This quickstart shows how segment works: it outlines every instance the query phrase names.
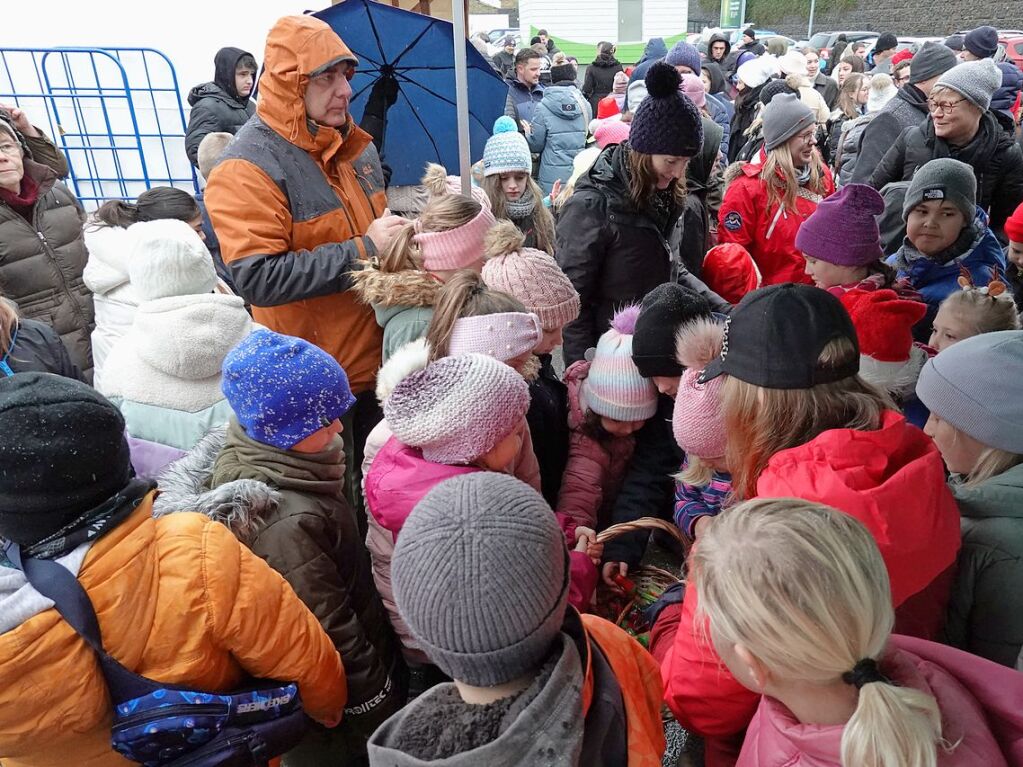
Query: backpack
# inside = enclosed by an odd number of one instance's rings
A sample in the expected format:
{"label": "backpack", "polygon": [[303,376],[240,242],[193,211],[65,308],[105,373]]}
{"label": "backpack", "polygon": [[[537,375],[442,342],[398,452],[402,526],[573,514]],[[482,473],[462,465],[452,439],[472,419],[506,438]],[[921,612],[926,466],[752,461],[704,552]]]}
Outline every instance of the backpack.
{"label": "backpack", "polygon": [[58,612],[95,651],[114,706],[111,740],[112,748],[126,759],[151,767],[262,767],[300,742],[309,722],[302,708],[297,685],[261,680],[245,689],[224,693],[210,693],[150,680],[127,669],[104,650],[96,614],[88,595],[75,576],[55,561],[22,557],[19,545],[7,543],[6,555],[39,593],[53,601]]}

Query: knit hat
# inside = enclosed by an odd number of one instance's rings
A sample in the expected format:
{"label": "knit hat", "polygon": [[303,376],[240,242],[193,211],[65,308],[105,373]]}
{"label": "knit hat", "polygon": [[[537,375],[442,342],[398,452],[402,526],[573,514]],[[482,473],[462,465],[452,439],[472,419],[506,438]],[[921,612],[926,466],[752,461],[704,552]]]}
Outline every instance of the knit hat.
{"label": "knit hat", "polygon": [[637,320],[641,310],[639,305],[632,305],[617,311],[611,322],[611,328],[600,337],[596,349],[586,353],[590,364],[589,373],[581,385],[580,400],[584,407],[600,416],[619,421],[641,421],[649,418],[656,412],[658,391],[651,381],[643,377],[632,358],[632,346]]}
{"label": "knit hat", "polygon": [[597,145],[602,149],[609,145],[622,143],[628,139],[630,135],[630,124],[617,119],[603,120],[593,133],[594,139]]}
{"label": "knit hat", "polygon": [[663,61],[667,64],[673,67],[680,66],[685,66],[690,68],[694,74],[698,77],[701,71],[701,60],[698,48],[680,39],[668,52]]}
{"label": "knit hat", "polygon": [[887,289],[869,291],[856,289],[844,293],[840,298],[855,327],[860,349],[860,377],[883,390],[902,396],[913,391],[921,368],[928,356],[923,349],[914,345],[912,329],[926,314],[927,306],[924,302],[900,298],[895,291]]}
{"label": "knit hat", "polygon": [[118,409],[94,389],[76,380],[47,373],[28,372],[0,379],[0,464],[0,536],[23,545],[33,544],[56,532],[88,510],[109,499],[128,485],[132,476],[129,448],[124,434],[125,423]]}
{"label": "knit hat", "polygon": [[965,49],[980,59],[990,58],[994,56],[998,48],[998,32],[994,27],[986,25],[972,30],[966,34],[963,43]]}
{"label": "knit hat", "polygon": [[424,458],[432,462],[446,464],[469,464],[488,452],[515,430],[528,410],[530,398],[528,385],[519,373],[493,357],[480,354],[467,354],[437,360],[424,369],[409,374],[396,385],[383,405],[385,420],[398,440],[408,446],[421,449]]}
{"label": "knit hat", "polygon": [[743,31],[742,36],[747,37],[755,41],[756,39],[756,35],[755,31],[753,27],[748,27]]}
{"label": "knit hat", "polygon": [[552,329],[564,326],[577,318],[580,310],[580,298],[573,285],[554,259],[543,251],[523,247],[523,236],[512,222],[502,221],[495,226],[487,242],[487,251],[490,256],[483,266],[482,274],[484,282],[493,289],[505,292],[519,300],[528,311],[537,315],[542,328]]}
{"label": "knit hat", "polygon": [[878,192],[868,185],[853,183],[842,187],[838,192],[822,200],[812,214],[800,225],[795,238],[796,248],[812,258],[841,266],[853,267],[866,266],[877,262],[884,258],[876,216],[884,212],[884,200]]}
{"label": "knit hat", "polygon": [[1017,454],[1023,453],[1023,402],[1019,396],[1019,383],[1023,378],[1023,331],[1013,330],[980,334],[961,341],[945,349],[923,367],[916,389],[917,396],[933,414],[985,445]]}
{"label": "knit hat", "polygon": [[965,38],[964,35],[958,34],[954,34],[949,36],[944,40],[943,45],[955,52],[959,52],[963,50]]}
{"label": "knit hat", "polygon": [[798,96],[800,95],[798,90],[793,88],[783,79],[772,79],[766,83],[760,91],[759,100],[765,106],[769,104],[778,95],[784,93],[792,94]]}
{"label": "knit hat", "polygon": [[878,112],[893,98],[897,95],[898,91],[892,78],[888,75],[883,73],[879,73],[874,75],[871,79],[867,105],[866,106],[868,114]]}
{"label": "knit hat", "polygon": [[1011,242],[1023,242],[1023,202],[1015,210],[1011,216],[1007,218],[1004,227],[1005,234]]}
{"label": "knit hat", "polygon": [[993,95],[1002,84],[1002,73],[991,59],[986,58],[979,61],[962,62],[949,70],[937,81],[935,87],[946,87],[958,93],[968,100],[982,111],[988,111]]}
{"label": "knit hat", "polygon": [[909,49],[903,49],[893,55],[891,61],[891,65],[893,68],[900,63],[904,61],[912,60],[914,56],[913,52]]}
{"label": "knit hat", "polygon": [[574,66],[571,62],[567,61],[563,64],[553,65],[550,70],[552,83],[556,83],[566,81],[575,81],[576,75],[576,70]]}
{"label": "knit hat", "polygon": [[750,88],[756,88],[767,83],[772,76],[772,68],[760,58],[754,57],[742,63],[738,67],[736,71],[737,78]]}
{"label": "knit hat", "polygon": [[544,332],[537,314],[520,312],[503,312],[493,314],[459,318],[454,324],[449,341],[448,355],[452,357],[472,353],[485,354],[503,362],[507,362],[532,351],[540,342]]}
{"label": "knit hat", "polygon": [[738,304],[746,294],[760,288],[762,281],[762,276],[755,262],[745,247],[736,243],[725,243],[710,249],[705,256],[701,269],[701,277],[708,287],[729,303]]}
{"label": "knit hat", "polygon": [[680,76],[682,80],[681,90],[699,110],[706,106],[706,91],[702,80],[699,76],[687,73]]}
{"label": "knit hat", "polygon": [[626,92],[629,80],[628,75],[623,71],[619,71],[614,75],[612,94],[624,95]]}
{"label": "knit hat", "polygon": [[599,101],[595,120],[602,121],[620,115],[620,109],[616,101],[612,98],[604,98]]}
{"label": "knit hat", "polygon": [[483,159],[484,177],[509,172],[517,172],[532,173],[532,158],[526,139],[519,132],[514,120],[506,116],[501,116],[495,121],[493,135],[487,140],[484,150]]}
{"label": "knit hat", "polygon": [[689,455],[705,459],[718,458],[725,454],[726,436],[720,398],[724,380],[721,376],[701,384],[700,375],[704,367],[721,352],[723,328],[714,318],[704,318],[685,324],[678,331],[676,341],[678,361],[687,368],[681,378],[675,401],[672,422],[674,438],[681,449]]}
{"label": "knit hat", "polygon": [[142,302],[173,296],[205,294],[212,292],[217,285],[217,277],[212,258],[203,241],[188,223],[173,218],[135,223],[129,227],[128,269],[130,282],[137,297]]}
{"label": "knit hat", "polygon": [[[422,183],[428,190],[431,200],[448,195],[462,195],[462,179],[458,176],[448,175],[443,166],[428,162],[426,172],[422,179]],[[485,190],[475,184],[470,183],[469,196],[486,209],[491,209],[491,201]]]}
{"label": "knit hat", "polygon": [[910,72],[910,83],[914,85],[941,75],[956,66],[957,60],[954,52],[947,46],[935,41],[929,41],[922,46],[913,57]]}
{"label": "knit hat", "polygon": [[521,677],[540,667],[557,639],[565,616],[570,580],[566,541],[549,506],[535,490],[509,475],[477,471],[446,480],[433,488],[415,507],[403,525],[392,556],[391,573],[395,602],[405,623],[430,660],[451,678],[470,685],[490,687]]}
{"label": "knit hat", "polygon": [[898,45],[898,40],[895,34],[888,32],[880,35],[876,42],[873,50],[874,54],[880,53],[889,50],[895,49]]}
{"label": "knit hat", "polygon": [[780,146],[803,130],[815,124],[816,120],[813,111],[802,103],[798,96],[782,93],[773,98],[771,102],[762,110],[763,125],[764,147],[766,151],[770,151]]}
{"label": "knit hat", "polygon": [[805,56],[796,49],[791,49],[781,56],[778,61],[781,71],[785,75],[791,75],[795,74],[804,76],[808,75]]}
{"label": "knit hat", "polygon": [[658,154],[679,157],[696,155],[700,150],[703,142],[703,129],[699,112],[692,102],[680,92],[681,77],[674,68],[658,61],[650,67],[644,80],[648,94],[636,111],[630,128],[629,143],[636,152],[653,155]]}
{"label": "knit hat", "polygon": [[484,241],[487,233],[495,222],[495,217],[488,206],[482,206],[480,212],[468,222],[452,229],[438,232],[420,232],[420,220],[416,221],[415,227],[417,232],[412,238],[420,250],[423,266],[427,271],[457,270],[468,267],[480,261],[483,255]]}
{"label": "knit hat", "polygon": [[657,376],[673,377],[680,376],[683,370],[676,357],[676,333],[681,326],[698,318],[711,316],[711,306],[705,297],[690,289],[670,282],[659,285],[648,293],[642,301],[632,340],[632,360],[642,376],[646,378]]}
{"label": "knit hat", "polygon": [[972,167],[960,161],[949,158],[939,158],[931,160],[918,169],[911,180],[903,203],[903,220],[907,219],[910,212],[922,202],[933,200],[946,200],[956,206],[963,214],[966,221],[971,222],[976,214],[976,179]]}
{"label": "knit hat", "polygon": [[249,437],[258,442],[287,450],[322,428],[345,415],[355,402],[346,374],[336,360],[324,351],[302,339],[284,335],[265,329],[259,329],[250,334],[229,352],[222,363],[222,390],[238,421]]}

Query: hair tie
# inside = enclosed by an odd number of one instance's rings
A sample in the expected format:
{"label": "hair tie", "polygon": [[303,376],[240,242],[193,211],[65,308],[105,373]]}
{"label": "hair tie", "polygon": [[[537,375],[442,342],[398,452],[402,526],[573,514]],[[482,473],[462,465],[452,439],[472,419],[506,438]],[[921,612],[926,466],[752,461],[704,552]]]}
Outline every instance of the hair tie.
{"label": "hair tie", "polygon": [[422,232],[422,223],[420,218],[416,218],[413,223],[413,231],[417,234]]}
{"label": "hair tie", "polygon": [[842,675],[842,681],[847,684],[854,686],[858,691],[865,685],[873,683],[890,683],[890,681],[880,670],[877,661],[872,658],[864,658],[856,663],[852,671],[846,672]]}

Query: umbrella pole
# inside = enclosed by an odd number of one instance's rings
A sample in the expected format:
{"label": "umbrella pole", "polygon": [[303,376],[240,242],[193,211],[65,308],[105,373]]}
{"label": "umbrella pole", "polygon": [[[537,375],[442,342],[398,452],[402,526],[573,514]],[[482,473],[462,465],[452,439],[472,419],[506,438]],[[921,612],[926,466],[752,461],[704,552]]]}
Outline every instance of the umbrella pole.
{"label": "umbrella pole", "polygon": [[460,174],[463,194],[470,195],[471,184],[470,177],[471,160],[470,153],[468,93],[466,49],[466,28],[465,5],[463,0],[452,0],[452,13],[454,56],[455,88],[457,123],[457,136],[459,151]]}

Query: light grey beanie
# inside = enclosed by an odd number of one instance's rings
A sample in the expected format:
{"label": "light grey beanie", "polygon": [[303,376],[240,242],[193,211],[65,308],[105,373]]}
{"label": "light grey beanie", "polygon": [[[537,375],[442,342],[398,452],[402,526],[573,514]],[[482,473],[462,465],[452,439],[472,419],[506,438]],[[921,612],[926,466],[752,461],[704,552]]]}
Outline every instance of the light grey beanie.
{"label": "light grey beanie", "polygon": [[1002,74],[992,59],[987,59],[960,63],[949,70],[935,83],[935,88],[944,87],[959,93],[982,111],[986,111],[990,108],[992,97],[1002,84]]}
{"label": "light grey beanie", "polygon": [[509,475],[475,471],[439,483],[417,504],[402,527],[393,555],[390,572],[398,612],[431,661],[452,678],[474,686],[494,686],[519,678],[540,666],[561,630],[569,591],[569,560],[565,538],[550,507],[537,491]]}
{"label": "light grey beanie", "polygon": [[796,94],[788,93],[781,93],[774,97],[768,105],[764,107],[762,115],[763,121],[763,134],[765,142],[765,150],[770,151],[783,144],[801,131],[816,123],[813,111],[808,106],[804,105]]}
{"label": "light grey beanie", "polygon": [[927,162],[916,171],[905,194],[903,209],[904,221],[913,209],[922,202],[933,200],[946,200],[956,206],[962,212],[967,223],[972,222],[976,214],[976,178],[972,167],[960,161],[949,158],[938,158]]}
{"label": "light grey beanie", "polygon": [[916,388],[917,396],[933,414],[985,445],[1017,454],[1023,454],[1023,401],[1021,385],[1023,378],[1023,331],[1012,330],[982,334],[968,338],[949,347],[927,362],[921,372]]}

